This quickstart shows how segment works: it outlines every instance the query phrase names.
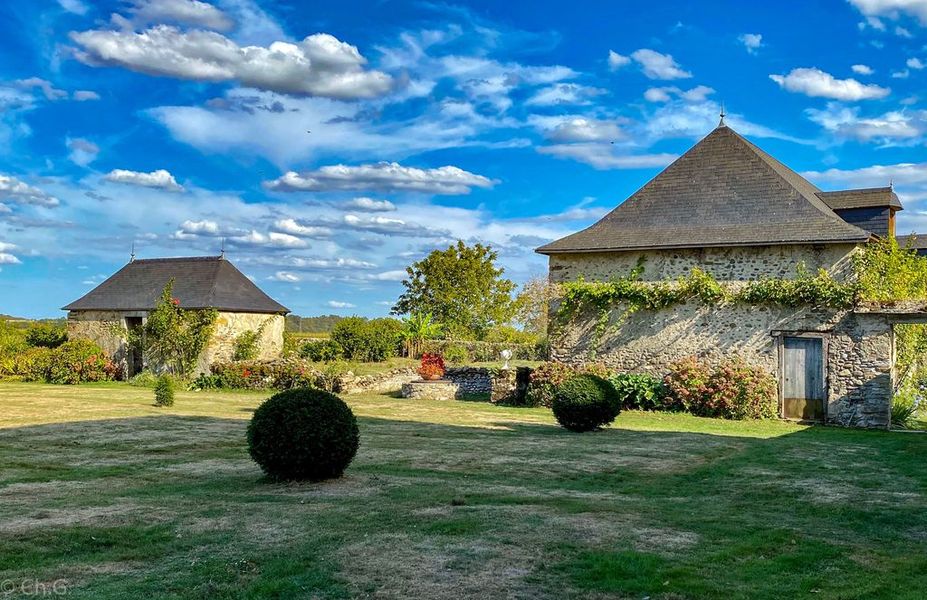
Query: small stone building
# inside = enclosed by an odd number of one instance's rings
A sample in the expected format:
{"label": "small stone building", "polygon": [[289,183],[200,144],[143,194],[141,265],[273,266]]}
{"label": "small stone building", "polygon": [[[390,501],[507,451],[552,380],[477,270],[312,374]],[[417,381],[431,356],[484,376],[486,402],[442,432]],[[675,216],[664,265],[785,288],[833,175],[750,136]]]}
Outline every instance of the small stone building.
{"label": "small stone building", "polygon": [[62,308],[68,312],[67,325],[69,338],[88,338],[96,342],[122,367],[124,375],[129,377],[149,366],[146,359],[127,342],[123,330],[141,330],[149,312],[154,308],[166,285],[173,279],[173,296],[184,309],[216,308],[218,312],[215,333],[199,360],[198,371],[206,371],[212,363],[231,360],[237,337],[246,331],[261,331],[257,349],[261,360],[277,358],[282,354],[285,317],[289,310],[268,296],[223,256],[211,257],[166,258],[133,260],[83,297]]}
{"label": "small stone building", "polygon": [[[824,192],[722,123],[719,127],[593,226],[537,249],[549,257],[549,278],[554,284],[573,280],[602,281],[627,275],[644,258],[642,281],[660,282],[685,276],[696,266],[733,288],[762,278],[794,278],[801,262],[813,273],[822,267],[839,279],[851,274],[853,253],[868,241],[894,234],[895,213],[903,208],[891,188]],[[674,361],[692,355],[718,360],[736,355],[775,374],[779,382],[780,413],[783,418],[824,421],[849,426],[888,427],[893,389],[894,323],[918,321],[919,316],[875,308],[850,310],[811,306],[794,308],[760,305],[722,304],[711,306],[689,302],[658,310],[642,310],[626,315],[623,324],[596,331],[599,314],[578,314],[569,325],[552,332],[551,359],[574,364],[594,360],[618,370],[663,375]],[[612,325],[626,312],[620,306],[611,311]]]}

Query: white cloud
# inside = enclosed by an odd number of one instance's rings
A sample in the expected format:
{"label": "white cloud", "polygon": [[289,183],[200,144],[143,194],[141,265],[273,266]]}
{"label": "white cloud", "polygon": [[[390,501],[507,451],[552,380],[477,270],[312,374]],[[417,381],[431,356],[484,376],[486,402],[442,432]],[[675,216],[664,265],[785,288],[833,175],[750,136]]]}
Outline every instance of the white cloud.
{"label": "white cloud", "polygon": [[330,308],[337,309],[343,309],[356,308],[356,305],[348,302],[332,300],[328,300],[325,305]]}
{"label": "white cloud", "polygon": [[583,105],[591,103],[591,98],[604,94],[606,90],[572,83],[558,83],[539,90],[525,101],[525,105],[549,106],[560,105]]}
{"label": "white cloud", "polygon": [[301,248],[308,248],[309,244],[305,240],[290,234],[278,232],[270,232],[265,234],[252,230],[246,234],[234,236],[228,238],[230,242],[234,245],[256,246],[260,247],[292,249]]}
{"label": "white cloud", "polygon": [[905,15],[911,16],[919,20],[922,25],[927,25],[927,1],[923,0],[848,0],[865,16],[872,18],[883,17],[896,20]]}
{"label": "white cloud", "polygon": [[313,238],[323,238],[330,237],[332,233],[331,229],[326,227],[312,226],[303,225],[294,219],[290,218],[277,220],[274,224],[274,227],[281,232],[297,236]]}
{"label": "white cloud", "polygon": [[289,283],[296,283],[301,281],[301,277],[294,273],[287,271],[277,271],[274,275],[269,278],[270,279],[277,281]]}
{"label": "white cloud", "polygon": [[348,214],[343,216],[343,226],[354,230],[367,231],[380,234],[402,236],[428,238],[437,238],[446,237],[451,234],[446,230],[434,229],[401,219],[378,216],[362,217],[352,214]]}
{"label": "white cloud", "polygon": [[67,138],[66,145],[70,151],[68,159],[80,166],[85,166],[95,160],[100,151],[99,147],[92,142],[83,138]]}
{"label": "white cloud", "polygon": [[701,102],[705,101],[707,97],[715,92],[714,89],[704,85],[700,85],[685,91],[675,86],[663,87],[656,87],[647,89],[644,94],[645,99],[655,103],[668,102],[675,96],[690,102]]}
{"label": "white cloud", "polygon": [[905,70],[895,71],[890,74],[893,79],[907,79],[910,75],[910,71],[907,69],[903,69]]}
{"label": "white cloud", "polygon": [[607,62],[610,70],[614,71],[619,69],[624,66],[628,65],[632,60],[628,57],[620,54],[612,50],[609,50]]}
{"label": "white cloud", "polygon": [[217,222],[206,220],[195,221],[191,220],[186,220],[181,224],[177,234],[180,236],[184,235],[207,236],[218,236],[220,233],[220,228]]}
{"label": "white cloud", "polygon": [[66,11],[74,14],[83,15],[88,11],[88,7],[80,0],[58,0],[58,4]]}
{"label": "white cloud", "polygon": [[650,49],[639,49],[630,55],[641,67],[645,76],[651,79],[666,80],[679,79],[692,77],[691,73],[682,69],[670,54],[662,54]]}
{"label": "white cloud", "polygon": [[219,33],[199,30],[183,31],[169,25],[157,25],[140,33],[126,30],[93,30],[71,33],[71,39],[82,48],[75,51],[78,59],[91,66],[118,66],[151,75],[166,76],[199,81],[239,81],[246,86],[288,94],[318,96],[342,99],[378,97],[390,90],[392,81],[389,75],[375,70],[364,70],[366,60],[355,47],[327,34],[320,33],[309,36],[298,43],[274,42],[267,47],[239,45]]}
{"label": "white cloud", "polygon": [[738,40],[742,43],[749,53],[755,53],[762,45],[762,34],[753,34],[747,33],[739,36]]}
{"label": "white cloud", "polygon": [[927,111],[893,111],[873,117],[860,117],[860,107],[847,107],[831,101],[825,110],[807,109],[809,118],[839,137],[864,141],[876,140],[885,143],[895,140],[911,140],[927,133]]}
{"label": "white cloud", "polygon": [[90,90],[78,90],[73,92],[72,97],[75,101],[81,102],[86,101],[98,100],[101,98],[97,92]]}
{"label": "white cloud", "polygon": [[906,60],[906,66],[912,69],[917,70],[923,70],[926,66],[919,58],[913,57]]}
{"label": "white cloud", "polygon": [[497,182],[454,166],[425,169],[403,166],[395,162],[389,163],[381,163],[355,166],[339,165],[326,166],[316,170],[299,173],[291,171],[276,179],[265,183],[267,189],[284,192],[303,191],[359,190],[404,191],[455,195],[469,193],[473,187],[490,188]]}
{"label": "white cloud", "polygon": [[664,167],[677,158],[677,155],[667,153],[638,155],[617,153],[611,144],[595,143],[577,143],[575,144],[556,144],[538,148],[538,152],[560,158],[567,158],[588,164],[598,169],[635,169]]}
{"label": "white cloud", "polygon": [[800,93],[813,97],[821,97],[847,101],[852,101],[883,98],[889,94],[890,90],[873,84],[863,84],[854,79],[847,79],[841,80],[817,68],[796,68],[785,76],[772,74],[768,77],[785,89],[792,92]]}
{"label": "white cloud", "polygon": [[344,209],[366,212],[391,212],[396,210],[396,206],[388,200],[378,200],[366,197],[358,197],[346,202],[341,205]]}
{"label": "white cloud", "polygon": [[23,89],[27,89],[40,88],[47,100],[59,100],[68,96],[68,92],[54,87],[52,83],[44,79],[36,77],[17,80],[14,83],[19,87]]}
{"label": "white cloud", "polygon": [[900,37],[910,39],[915,36],[906,28],[901,26],[895,26],[894,33]]}
{"label": "white cloud", "polygon": [[16,245],[0,241],[0,265],[5,264],[21,264],[20,259],[11,252],[16,249]]}
{"label": "white cloud", "polygon": [[132,24],[139,27],[154,23],[175,23],[223,31],[231,29],[234,25],[233,21],[223,12],[211,4],[197,0],[132,0],[128,11],[131,16]]}
{"label": "white cloud", "polygon": [[862,75],[872,75],[875,71],[867,65],[861,64],[854,64],[851,68],[853,72]]}
{"label": "white cloud", "polygon": [[184,188],[178,184],[173,175],[165,169],[159,169],[148,173],[121,169],[114,169],[104,176],[105,181],[151,188],[156,188],[174,192],[181,192]]}
{"label": "white cloud", "polygon": [[560,143],[605,141],[609,142],[622,139],[625,135],[616,121],[608,120],[600,120],[581,116],[545,117],[535,115],[529,118],[529,122],[542,132],[551,141]]}
{"label": "white cloud", "polygon": [[53,207],[59,205],[59,200],[55,197],[38,188],[31,186],[12,176],[0,174],[0,202],[7,200],[14,203],[47,207]]}

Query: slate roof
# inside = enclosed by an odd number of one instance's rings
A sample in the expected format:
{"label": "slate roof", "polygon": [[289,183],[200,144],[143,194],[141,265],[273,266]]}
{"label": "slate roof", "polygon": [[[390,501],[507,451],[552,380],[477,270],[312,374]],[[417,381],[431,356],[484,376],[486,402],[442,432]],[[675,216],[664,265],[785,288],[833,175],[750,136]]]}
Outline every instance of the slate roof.
{"label": "slate roof", "polygon": [[725,125],[721,125],[611,212],[589,228],[538,248],[537,252],[544,254],[677,248],[761,245],[852,243],[868,241],[871,234],[839,218],[818,195],[819,189]]}
{"label": "slate roof", "polygon": [[922,250],[927,249],[927,234],[923,234],[913,233],[914,234],[906,235],[896,236],[896,240],[899,246],[903,248],[912,248],[918,250]]}
{"label": "slate roof", "polygon": [[211,307],[222,311],[254,313],[289,313],[288,309],[271,298],[244,275],[230,262],[222,257],[187,257],[179,258],[141,259],[130,262],[83,297],[65,306],[62,310],[117,310],[124,311],[153,309],[164,288],[170,280],[174,279],[173,296],[179,300],[181,307],[194,309]]}
{"label": "slate roof", "polygon": [[817,196],[823,200],[831,209],[835,210],[876,207],[891,207],[897,210],[903,210],[901,202],[891,187],[883,187],[879,188],[871,188],[824,192],[818,192]]}

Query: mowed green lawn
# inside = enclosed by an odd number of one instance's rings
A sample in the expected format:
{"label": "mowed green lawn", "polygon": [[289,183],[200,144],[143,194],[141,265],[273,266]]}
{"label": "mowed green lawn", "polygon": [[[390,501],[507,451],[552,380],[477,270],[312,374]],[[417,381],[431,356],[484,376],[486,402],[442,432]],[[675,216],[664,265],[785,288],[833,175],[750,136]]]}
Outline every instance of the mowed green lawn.
{"label": "mowed green lawn", "polygon": [[0,387],[0,569],[1,595],[20,583],[65,586],[69,598],[499,598],[792,598],[924,598],[927,580],[927,435],[803,427],[780,422],[739,423],[663,414],[625,413],[606,431],[579,435],[559,429],[546,410],[505,408],[470,402],[414,402],[378,395],[347,398],[359,418],[363,444],[343,479],[319,484],[269,484],[248,457],[243,438],[248,417],[264,395],[252,393],[179,393],[174,409],[153,408],[151,391],[118,384],[72,387],[3,383]]}

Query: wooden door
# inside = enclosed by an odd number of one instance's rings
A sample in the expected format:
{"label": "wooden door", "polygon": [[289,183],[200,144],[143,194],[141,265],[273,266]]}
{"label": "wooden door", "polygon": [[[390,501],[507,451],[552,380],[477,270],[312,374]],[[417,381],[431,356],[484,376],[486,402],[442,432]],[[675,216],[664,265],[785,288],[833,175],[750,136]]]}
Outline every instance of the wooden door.
{"label": "wooden door", "polygon": [[782,379],[781,384],[783,404],[782,408],[783,418],[823,421],[825,414],[826,389],[824,364],[823,339],[804,337],[784,337],[782,348]]}

